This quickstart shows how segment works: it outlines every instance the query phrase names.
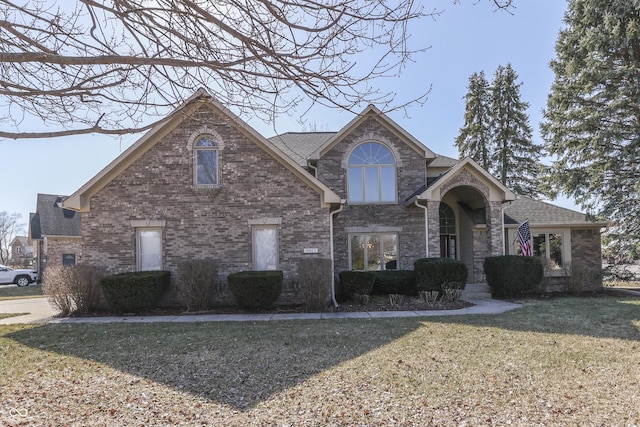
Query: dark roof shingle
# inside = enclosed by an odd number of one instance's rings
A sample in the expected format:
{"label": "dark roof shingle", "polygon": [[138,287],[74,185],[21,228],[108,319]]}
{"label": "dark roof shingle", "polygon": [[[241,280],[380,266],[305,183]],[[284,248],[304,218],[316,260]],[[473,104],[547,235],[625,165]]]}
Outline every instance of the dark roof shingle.
{"label": "dark roof shingle", "polygon": [[31,238],[40,239],[46,236],[54,236],[77,237],[81,237],[81,213],[59,207],[59,204],[67,197],[47,194],[38,194],[37,201],[36,213],[31,215],[30,221],[31,233]]}
{"label": "dark roof shingle", "polygon": [[589,225],[603,224],[603,221],[593,222],[586,214],[569,209],[561,207],[545,202],[536,200],[522,196],[518,196],[516,200],[512,201],[504,210],[504,221],[505,225],[511,225],[520,224],[526,220],[532,225],[547,225],[551,226],[584,224]]}

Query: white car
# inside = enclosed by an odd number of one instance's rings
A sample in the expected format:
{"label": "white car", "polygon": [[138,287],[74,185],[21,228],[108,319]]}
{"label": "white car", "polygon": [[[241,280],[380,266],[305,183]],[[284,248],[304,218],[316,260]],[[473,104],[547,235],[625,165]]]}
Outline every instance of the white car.
{"label": "white car", "polygon": [[38,274],[36,270],[22,269],[13,269],[4,265],[0,265],[0,285],[7,284],[11,284],[15,283],[18,287],[27,286],[33,282],[37,282],[38,278]]}

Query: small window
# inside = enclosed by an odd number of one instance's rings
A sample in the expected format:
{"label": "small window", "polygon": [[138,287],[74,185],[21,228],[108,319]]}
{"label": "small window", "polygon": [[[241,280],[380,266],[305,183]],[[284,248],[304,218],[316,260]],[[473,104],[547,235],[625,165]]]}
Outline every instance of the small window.
{"label": "small window", "polygon": [[277,227],[273,226],[262,226],[258,227],[253,227],[253,258],[254,270],[258,271],[269,270],[277,270],[279,262],[278,255],[278,236]]}
{"label": "small window", "polygon": [[366,142],[356,147],[351,154],[348,161],[348,201],[352,203],[392,203],[396,201],[396,163],[393,155],[389,149],[381,144],[373,142]]}
{"label": "small window", "polygon": [[76,265],[76,254],[63,254],[62,257],[62,262],[63,266],[71,266]]}
{"label": "small window", "polygon": [[138,229],[136,234],[137,236],[137,271],[145,271],[162,270],[162,229]]}
{"label": "small window", "polygon": [[195,141],[194,148],[194,178],[196,186],[213,186],[218,185],[218,172],[219,164],[218,152],[219,147],[216,141],[212,138],[208,136],[202,136]]}
{"label": "small window", "polygon": [[350,270],[367,271],[392,270],[397,269],[397,234],[386,234],[376,233],[374,234],[351,234],[349,239],[350,251]]}

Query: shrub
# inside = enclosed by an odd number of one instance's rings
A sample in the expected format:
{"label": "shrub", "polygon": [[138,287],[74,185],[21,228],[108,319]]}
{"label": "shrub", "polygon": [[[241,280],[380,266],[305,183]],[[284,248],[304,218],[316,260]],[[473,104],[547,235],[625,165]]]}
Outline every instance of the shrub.
{"label": "shrub", "polygon": [[124,273],[112,275],[104,277],[100,280],[100,285],[105,299],[110,309],[119,313],[131,313],[144,312],[156,307],[169,288],[170,282],[170,271],[144,271],[142,272]]}
{"label": "shrub", "polygon": [[74,314],[84,314],[93,311],[97,308],[100,301],[100,293],[99,282],[103,275],[102,269],[95,267],[80,265],[73,266],[50,266],[45,271],[43,281],[43,289],[45,294],[49,296],[51,303],[60,310],[63,316],[68,316]]}
{"label": "shrub", "polygon": [[228,276],[228,282],[229,288],[239,306],[244,309],[252,311],[268,310],[272,309],[281,293],[283,280],[283,271],[246,271],[232,274]]}
{"label": "shrub", "polygon": [[416,293],[416,286],[417,284],[415,271],[411,270],[386,270],[384,271],[379,271],[375,273],[376,277],[374,283],[372,293],[384,295],[389,294],[394,294],[411,295]]}
{"label": "shrub", "polygon": [[491,287],[493,295],[499,298],[522,296],[541,292],[541,285],[543,277],[543,266],[541,261],[538,257],[534,257],[511,255],[489,257],[484,260],[484,270],[488,285]]}
{"label": "shrub", "polygon": [[444,257],[442,258],[424,258],[416,260],[414,264],[418,291],[437,291],[442,294],[444,288],[452,288],[462,290],[465,288],[468,275],[468,271],[466,265],[460,261]]}
{"label": "shrub", "polygon": [[343,271],[339,273],[342,292],[348,297],[352,297],[354,294],[371,295],[376,277],[376,272],[352,271]]}
{"label": "shrub", "polygon": [[177,270],[177,276],[176,287],[182,306],[188,311],[201,311],[209,308],[215,287],[215,283],[218,272],[218,265],[216,261],[212,260],[189,260],[178,263]]}
{"label": "shrub", "polygon": [[303,258],[298,263],[298,280],[303,296],[306,305],[310,310],[319,311],[325,308],[331,301],[331,289],[332,281],[331,260],[320,258]]}

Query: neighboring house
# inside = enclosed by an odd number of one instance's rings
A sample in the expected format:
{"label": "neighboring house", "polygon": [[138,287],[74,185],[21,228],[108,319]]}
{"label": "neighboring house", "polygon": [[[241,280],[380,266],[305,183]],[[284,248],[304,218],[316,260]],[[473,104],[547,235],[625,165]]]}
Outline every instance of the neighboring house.
{"label": "neighboring house", "polygon": [[36,212],[30,214],[29,231],[31,240],[35,247],[36,267],[41,278],[47,267],[57,265],[74,265],[80,261],[82,244],[81,239],[81,214],[72,210],[62,208],[61,205],[66,196],[62,196],[46,194],[37,194]]}
{"label": "neighboring house", "polygon": [[[297,261],[308,256],[333,259],[334,275],[343,270],[412,269],[417,258],[447,256],[461,260],[469,267],[469,282],[483,282],[483,258],[517,251],[511,242],[513,220],[521,220],[519,206],[532,223],[533,233],[560,233],[563,237],[563,263],[591,262],[591,256],[600,251],[599,233],[604,224],[588,222],[584,215],[532,200],[528,205],[471,159],[457,160],[437,155],[372,105],[337,132],[290,133],[266,139],[201,89],[61,204],[66,208],[82,212],[82,263],[108,268],[110,272],[162,269],[175,270],[181,260],[211,258],[219,261],[221,278],[236,271],[280,269],[285,273],[285,298],[296,298]],[[569,222],[554,222],[557,211],[573,219]],[[230,297],[223,286],[220,290],[221,298]],[[542,210],[539,216],[527,209]]]}
{"label": "neighboring house", "polygon": [[33,246],[29,244],[29,238],[26,236],[16,236],[10,244],[10,261],[12,265],[23,267],[27,267],[31,265],[33,261]]}

